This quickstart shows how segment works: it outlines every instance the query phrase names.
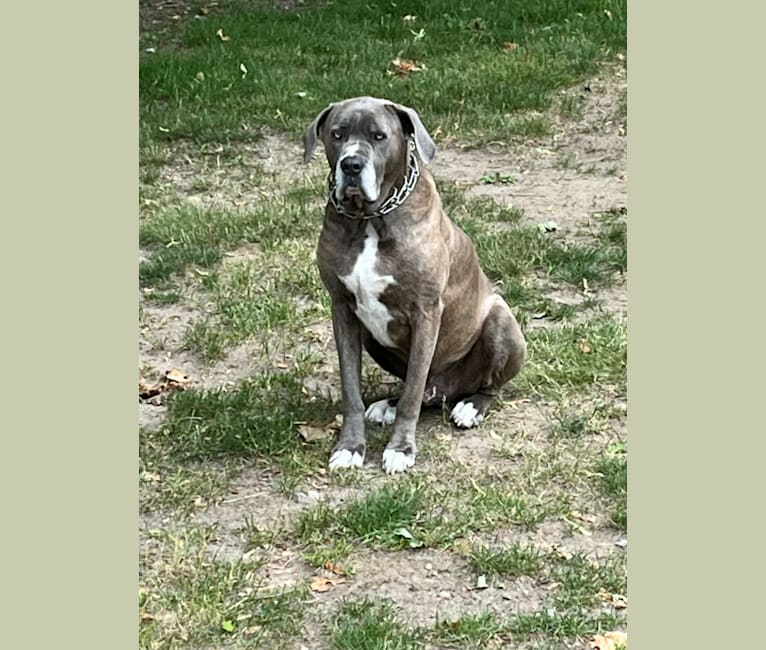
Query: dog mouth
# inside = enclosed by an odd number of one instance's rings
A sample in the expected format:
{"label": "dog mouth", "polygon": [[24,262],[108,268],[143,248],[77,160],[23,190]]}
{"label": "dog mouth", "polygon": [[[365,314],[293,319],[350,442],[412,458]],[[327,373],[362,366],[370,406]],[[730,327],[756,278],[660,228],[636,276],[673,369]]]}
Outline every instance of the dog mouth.
{"label": "dog mouth", "polygon": [[361,212],[366,213],[371,212],[376,200],[370,198],[359,184],[354,180],[349,179],[344,186],[339,199],[342,205],[357,212]]}

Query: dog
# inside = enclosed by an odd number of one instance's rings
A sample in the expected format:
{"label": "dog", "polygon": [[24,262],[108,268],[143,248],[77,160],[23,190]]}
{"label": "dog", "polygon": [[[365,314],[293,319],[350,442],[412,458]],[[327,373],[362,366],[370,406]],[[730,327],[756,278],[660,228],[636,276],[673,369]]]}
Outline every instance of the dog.
{"label": "dog", "polygon": [[[407,471],[414,465],[417,452],[415,430],[421,407],[446,403],[454,404],[449,417],[458,428],[478,426],[501,387],[520,372],[526,355],[526,341],[514,315],[481,268],[476,252],[468,236],[445,214],[432,174],[420,164],[430,164],[437,148],[415,109],[375,97],[359,97],[332,104],[320,112],[303,133],[304,163],[309,164],[318,142],[322,141],[329,166],[328,199],[316,252],[318,270],[331,299],[333,331],[340,365],[343,424],[329,463],[330,470],[362,466],[365,456],[365,422],[393,424],[392,436],[382,456],[382,468],[389,474]],[[383,369],[405,381],[400,397],[371,403],[365,410],[361,389],[361,360],[362,346]]]}

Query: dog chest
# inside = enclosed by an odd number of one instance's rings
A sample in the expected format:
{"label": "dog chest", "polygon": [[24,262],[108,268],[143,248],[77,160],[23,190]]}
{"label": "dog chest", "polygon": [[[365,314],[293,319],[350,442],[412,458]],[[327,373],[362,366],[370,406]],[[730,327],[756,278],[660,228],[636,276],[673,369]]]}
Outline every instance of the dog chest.
{"label": "dog chest", "polygon": [[388,347],[394,347],[394,343],[388,332],[388,326],[392,319],[391,315],[386,306],[381,302],[380,297],[387,287],[395,282],[392,275],[382,275],[377,271],[378,251],[378,236],[374,228],[369,223],[365,231],[366,235],[363,249],[349,274],[338,278],[355,297],[356,305],[355,311],[357,316],[374,338],[381,344]]}

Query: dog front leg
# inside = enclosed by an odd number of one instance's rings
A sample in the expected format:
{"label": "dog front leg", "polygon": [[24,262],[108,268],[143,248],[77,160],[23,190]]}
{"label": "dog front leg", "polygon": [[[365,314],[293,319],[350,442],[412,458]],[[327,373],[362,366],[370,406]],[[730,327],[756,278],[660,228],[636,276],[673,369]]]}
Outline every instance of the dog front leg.
{"label": "dog front leg", "polygon": [[361,391],[361,325],[347,302],[339,302],[332,305],[332,318],[334,335],[340,365],[343,420],[338,442],[330,457],[329,466],[330,470],[348,467],[362,467],[366,446],[365,437],[364,406]]}
{"label": "dog front leg", "polygon": [[382,465],[388,474],[405,471],[414,465],[416,451],[415,428],[418,420],[426,382],[438,337],[443,307],[440,303],[434,308],[422,313],[412,327],[411,345],[404,388],[397,405],[393,432],[389,443],[383,454]]}

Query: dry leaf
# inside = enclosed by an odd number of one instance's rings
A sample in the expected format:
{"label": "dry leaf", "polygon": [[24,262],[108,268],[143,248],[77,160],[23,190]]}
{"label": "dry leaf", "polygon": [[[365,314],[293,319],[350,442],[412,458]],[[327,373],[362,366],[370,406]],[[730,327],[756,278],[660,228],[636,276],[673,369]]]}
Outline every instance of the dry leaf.
{"label": "dry leaf", "polygon": [[145,621],[151,621],[155,620],[155,617],[147,612],[141,611],[140,614],[140,620]]}
{"label": "dry leaf", "polygon": [[343,576],[347,575],[345,570],[339,565],[328,560],[325,564],[324,568],[334,574],[339,576]]}
{"label": "dry leaf", "polygon": [[320,576],[314,576],[309,583],[310,590],[315,592],[322,593],[329,591],[334,586],[338,584],[342,584],[346,582],[346,578],[342,577],[333,578]]}
{"label": "dry leaf", "polygon": [[402,76],[406,76],[412,72],[423,71],[427,69],[424,64],[420,64],[414,61],[407,60],[403,60],[398,57],[392,61],[396,73]]}
{"label": "dry leaf", "polygon": [[590,648],[593,650],[612,650],[627,649],[627,634],[622,632],[608,632],[602,635],[596,635],[590,642]]}
{"label": "dry leaf", "polygon": [[303,423],[298,426],[298,435],[306,442],[315,442],[325,440],[333,437],[335,433],[339,430],[342,424],[342,416],[336,416],[333,420],[325,423],[314,423],[316,424]]}
{"label": "dry leaf", "polygon": [[222,41],[229,41],[231,37],[223,35],[223,31],[222,28],[218,28],[220,29],[216,32],[216,34],[220,39]]}
{"label": "dry leaf", "polygon": [[191,379],[189,375],[183,371],[178,369],[172,369],[165,371],[164,375],[168,382],[175,384],[179,384],[184,385],[191,383]]}
{"label": "dry leaf", "polygon": [[598,594],[602,601],[615,608],[616,609],[625,609],[628,607],[627,596],[620,594],[614,594],[606,592],[601,592]]}
{"label": "dry leaf", "polygon": [[585,339],[581,339],[580,341],[579,339],[578,345],[579,349],[584,353],[589,353],[592,351],[590,347]]}
{"label": "dry leaf", "polygon": [[504,42],[502,46],[503,50],[508,51],[512,51],[518,48],[518,44],[517,43],[509,42]]}
{"label": "dry leaf", "polygon": [[584,514],[578,511],[572,511],[570,514],[578,519],[587,523],[596,523],[596,516],[591,514]]}

